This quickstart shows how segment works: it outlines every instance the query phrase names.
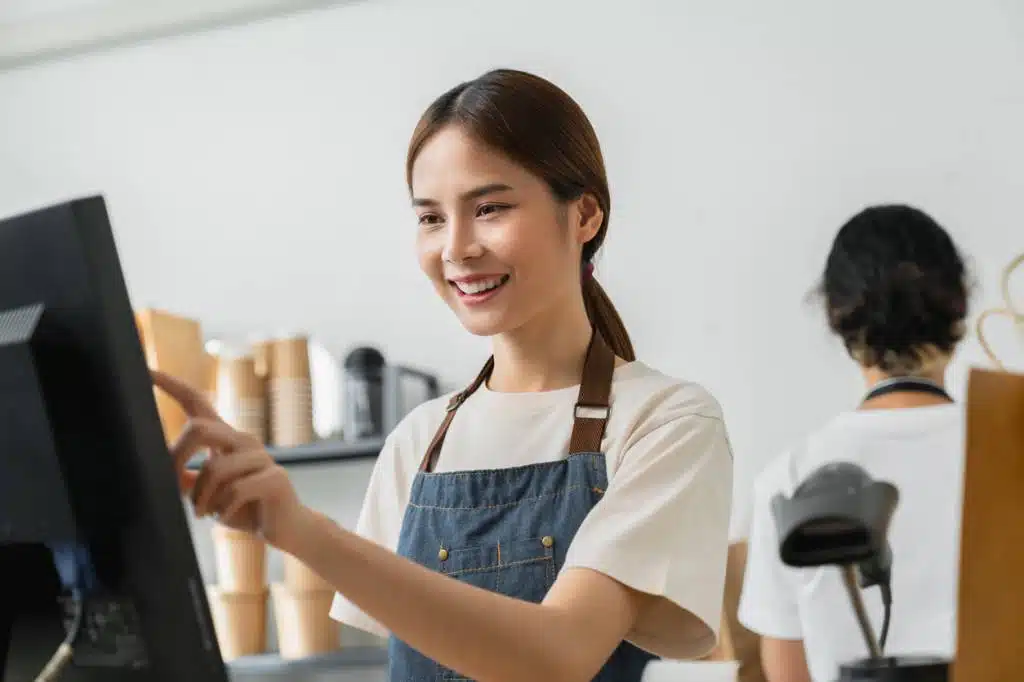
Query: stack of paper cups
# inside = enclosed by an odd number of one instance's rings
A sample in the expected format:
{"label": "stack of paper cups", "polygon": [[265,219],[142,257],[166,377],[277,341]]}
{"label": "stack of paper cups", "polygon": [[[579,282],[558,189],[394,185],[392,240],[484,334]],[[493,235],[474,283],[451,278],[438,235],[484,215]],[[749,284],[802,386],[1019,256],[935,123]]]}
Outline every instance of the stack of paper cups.
{"label": "stack of paper cups", "polygon": [[264,412],[264,425],[265,443],[274,443],[272,430],[270,398],[269,393],[270,367],[273,342],[261,337],[251,339],[251,345],[255,371],[260,387],[263,398]]}
{"label": "stack of paper cups", "polygon": [[218,358],[204,350],[202,363],[203,365],[203,392],[210,404],[216,404],[218,364]]}
{"label": "stack of paper cups", "polygon": [[265,651],[267,617],[266,544],[254,535],[229,528],[221,524],[215,524],[212,530],[218,585],[208,587],[208,594],[216,632],[223,659],[228,660]]}
{"label": "stack of paper cups", "polygon": [[287,553],[283,553],[284,582],[291,590],[305,592],[327,591],[333,593],[333,589],[321,576],[299,560]]}
{"label": "stack of paper cups", "polygon": [[267,442],[264,386],[256,374],[254,357],[247,355],[221,357],[218,364],[217,389],[217,408],[223,420],[238,430],[258,438],[261,443]]}
{"label": "stack of paper cups", "polygon": [[256,593],[228,592],[217,586],[207,586],[207,594],[216,635],[222,658],[227,662],[243,656],[259,654],[266,650],[267,591]]}
{"label": "stack of paper cups", "polygon": [[284,582],[271,585],[271,596],[273,601],[279,652],[283,659],[301,658],[336,650],[340,644],[340,626],[328,615],[335,592],[326,581],[300,561],[284,552]]}
{"label": "stack of paper cups", "polygon": [[271,347],[269,368],[270,372],[270,404],[272,443],[277,446],[288,447],[308,443],[314,440],[311,380],[307,337],[299,336],[275,340]]}

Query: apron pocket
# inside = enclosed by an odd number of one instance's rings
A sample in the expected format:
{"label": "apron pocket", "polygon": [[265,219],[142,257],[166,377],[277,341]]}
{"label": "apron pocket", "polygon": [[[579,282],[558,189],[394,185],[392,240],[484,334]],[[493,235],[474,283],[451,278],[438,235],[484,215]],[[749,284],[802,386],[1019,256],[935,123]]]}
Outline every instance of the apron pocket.
{"label": "apron pocket", "polygon": [[536,603],[541,602],[554,582],[557,573],[554,554],[554,540],[552,536],[520,539],[463,547],[443,548],[444,559],[439,561],[439,571],[464,582],[508,596]]}

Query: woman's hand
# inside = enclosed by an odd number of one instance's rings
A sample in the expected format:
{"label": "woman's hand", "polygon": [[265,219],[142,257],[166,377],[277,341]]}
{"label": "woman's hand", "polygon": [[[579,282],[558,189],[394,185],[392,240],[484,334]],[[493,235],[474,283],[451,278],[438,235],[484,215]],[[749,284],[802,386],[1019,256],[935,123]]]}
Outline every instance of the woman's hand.
{"label": "woman's hand", "polygon": [[[285,470],[274,461],[259,440],[248,434],[240,432],[224,422],[203,395],[183,382],[163,372],[152,371],[153,383],[173,398],[182,407],[189,419],[185,429],[170,449],[181,489],[190,496],[197,516],[215,515],[220,523],[236,529],[260,534],[270,543],[284,550],[299,531],[298,527],[311,512],[301,504]],[[189,470],[186,465],[196,452],[208,448],[210,455],[198,472]]]}

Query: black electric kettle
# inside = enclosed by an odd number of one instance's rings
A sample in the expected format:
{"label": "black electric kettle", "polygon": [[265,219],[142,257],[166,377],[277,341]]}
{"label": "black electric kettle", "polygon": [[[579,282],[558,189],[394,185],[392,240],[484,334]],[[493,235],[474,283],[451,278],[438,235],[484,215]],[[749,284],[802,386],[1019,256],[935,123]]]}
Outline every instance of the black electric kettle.
{"label": "black electric kettle", "polygon": [[[372,347],[360,347],[352,350],[345,358],[343,377],[343,432],[345,440],[355,440],[381,438],[387,435],[417,403],[440,396],[439,380],[434,375],[404,366],[388,364],[380,351]],[[406,382],[407,378],[422,384],[422,401],[412,395]]]}

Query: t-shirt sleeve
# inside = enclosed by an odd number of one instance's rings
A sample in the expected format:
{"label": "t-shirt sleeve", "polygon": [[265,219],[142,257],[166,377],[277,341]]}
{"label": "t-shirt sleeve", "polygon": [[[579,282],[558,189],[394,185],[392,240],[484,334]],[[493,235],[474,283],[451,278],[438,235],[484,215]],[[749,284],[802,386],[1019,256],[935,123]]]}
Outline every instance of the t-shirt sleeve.
{"label": "t-shirt sleeve", "polygon": [[[394,551],[397,549],[402,520],[408,499],[411,482],[406,481],[401,462],[402,448],[399,444],[399,439],[393,435],[386,440],[372,472],[354,532],[358,535]],[[386,638],[389,633],[386,629],[340,594],[335,594],[330,613],[331,618],[352,627]]]}
{"label": "t-shirt sleeve", "polygon": [[770,506],[772,497],[777,491],[775,486],[771,485],[771,478],[762,476],[755,485],[748,553],[742,593],[737,618],[748,629],[762,636],[790,640],[797,640],[803,637],[791,568],[782,563],[779,554],[778,536]]}
{"label": "t-shirt sleeve", "polygon": [[720,626],[727,556],[732,486],[732,455],[723,421],[719,417],[684,413],[638,433],[625,447],[603,498],[586,517],[568,551],[565,568],[582,567],[598,571],[638,591],[661,597],[642,612],[627,638],[636,645],[659,656],[678,659],[698,657],[713,649]]}

